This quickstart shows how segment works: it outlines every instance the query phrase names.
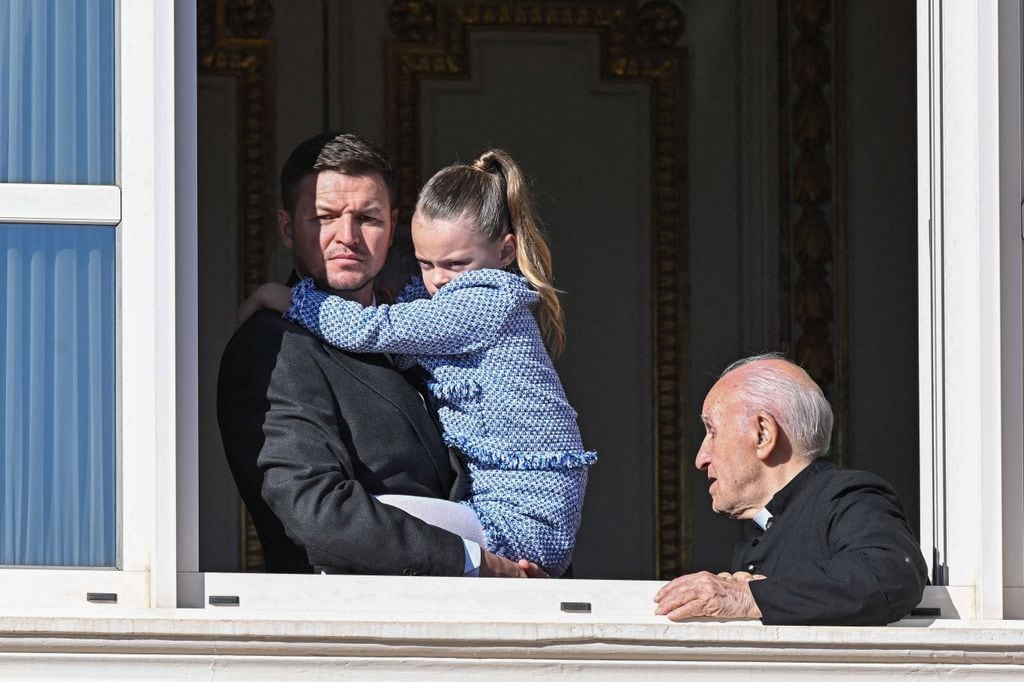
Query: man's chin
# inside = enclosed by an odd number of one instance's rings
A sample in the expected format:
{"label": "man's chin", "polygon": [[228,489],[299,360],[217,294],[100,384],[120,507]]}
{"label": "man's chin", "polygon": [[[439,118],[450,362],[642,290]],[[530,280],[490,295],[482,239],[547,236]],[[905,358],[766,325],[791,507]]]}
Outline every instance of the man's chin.
{"label": "man's chin", "polygon": [[332,293],[347,298],[357,295],[372,287],[373,277],[361,277],[327,276],[324,289],[328,290]]}
{"label": "man's chin", "polygon": [[712,509],[715,513],[726,516],[732,519],[738,520],[743,517],[743,511],[730,508],[717,504],[714,498],[712,500]]}

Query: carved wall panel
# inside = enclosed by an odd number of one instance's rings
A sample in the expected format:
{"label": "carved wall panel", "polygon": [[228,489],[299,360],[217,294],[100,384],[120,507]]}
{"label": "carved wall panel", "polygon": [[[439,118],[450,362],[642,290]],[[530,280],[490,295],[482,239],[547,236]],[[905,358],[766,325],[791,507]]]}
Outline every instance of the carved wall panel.
{"label": "carved wall panel", "polygon": [[836,413],[832,455],[841,464],[845,463],[848,402],[848,354],[845,195],[845,60],[843,0],[782,0],[778,1],[780,166],[780,348],[808,371],[832,402]]}
{"label": "carved wall panel", "polygon": [[674,3],[650,3],[585,1],[545,2],[395,0],[389,7],[389,23],[395,39],[388,46],[388,140],[400,177],[400,206],[405,211],[411,210],[421,181],[421,133],[420,90],[422,80],[467,79],[472,73],[469,32],[490,30],[536,32],[584,32],[598,35],[602,80],[609,82],[641,82],[650,86],[651,266],[654,410],[655,523],[656,573],[664,578],[680,574],[689,564],[692,536],[682,502],[689,497],[691,439],[688,400],[689,372],[688,264],[686,170],[685,54],[677,44],[683,32],[683,17]]}
{"label": "carved wall panel", "polygon": [[[273,157],[275,128],[274,123],[274,43],[267,36],[274,14],[269,0],[199,0],[197,10],[198,74],[235,77],[238,84],[237,123],[239,159],[238,215],[238,260],[240,276],[239,289],[243,298],[269,277],[271,248],[275,238],[275,199]],[[260,545],[251,522],[243,507],[241,548],[243,571],[261,570],[263,563]]]}

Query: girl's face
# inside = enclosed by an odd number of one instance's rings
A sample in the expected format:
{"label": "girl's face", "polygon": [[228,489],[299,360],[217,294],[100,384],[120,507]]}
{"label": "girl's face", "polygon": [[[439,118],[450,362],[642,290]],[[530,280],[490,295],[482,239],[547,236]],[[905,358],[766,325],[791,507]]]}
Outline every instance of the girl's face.
{"label": "girl's face", "polygon": [[497,269],[504,268],[515,259],[516,248],[514,235],[510,233],[492,242],[478,232],[474,220],[464,217],[453,220],[425,220],[418,213],[413,216],[411,226],[416,259],[420,266],[425,287],[432,297],[439,289],[463,272],[486,268]]}

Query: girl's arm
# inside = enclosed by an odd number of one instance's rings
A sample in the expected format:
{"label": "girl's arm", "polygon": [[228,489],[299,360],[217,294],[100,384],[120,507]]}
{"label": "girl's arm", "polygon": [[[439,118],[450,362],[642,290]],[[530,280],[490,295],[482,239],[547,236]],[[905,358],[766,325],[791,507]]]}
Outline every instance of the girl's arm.
{"label": "girl's arm", "polygon": [[265,283],[256,289],[239,307],[237,321],[239,325],[246,320],[259,309],[265,308],[282,313],[288,310],[291,302],[291,288],[278,283]]}
{"label": "girl's arm", "polygon": [[337,296],[330,296],[316,290],[312,280],[304,280],[292,290],[292,306],[285,316],[336,347],[357,352],[385,352],[412,355],[450,355],[476,351],[491,345],[498,332],[514,307],[513,297],[507,290],[506,280],[494,275],[477,275],[485,271],[474,271],[461,276],[444,287],[435,297],[367,308]]}

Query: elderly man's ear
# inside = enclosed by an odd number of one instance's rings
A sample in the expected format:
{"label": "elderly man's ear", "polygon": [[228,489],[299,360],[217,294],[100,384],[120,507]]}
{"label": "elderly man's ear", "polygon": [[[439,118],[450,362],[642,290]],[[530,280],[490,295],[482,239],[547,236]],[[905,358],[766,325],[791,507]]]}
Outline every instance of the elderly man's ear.
{"label": "elderly man's ear", "polygon": [[766,461],[773,451],[778,443],[779,431],[777,422],[773,416],[765,412],[759,412],[756,416],[756,426],[757,430],[756,439],[756,453],[758,458],[763,461]]}

